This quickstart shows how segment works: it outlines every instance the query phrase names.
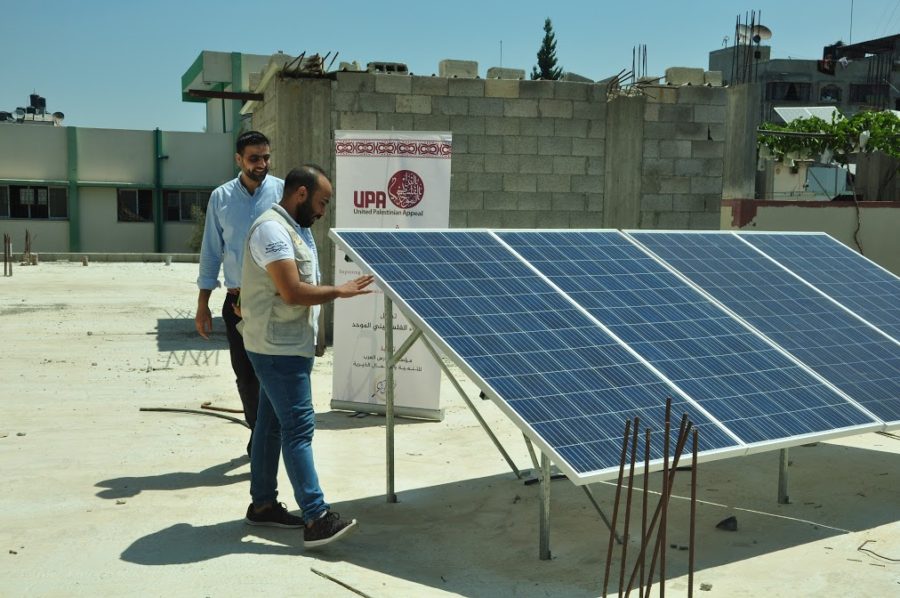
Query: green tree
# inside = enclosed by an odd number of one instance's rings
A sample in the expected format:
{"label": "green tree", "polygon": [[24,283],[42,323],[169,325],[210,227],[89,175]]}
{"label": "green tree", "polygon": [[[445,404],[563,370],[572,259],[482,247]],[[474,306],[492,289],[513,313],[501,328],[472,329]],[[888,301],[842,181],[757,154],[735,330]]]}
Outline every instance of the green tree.
{"label": "green tree", "polygon": [[538,65],[532,68],[531,80],[559,80],[563,74],[563,68],[557,67],[556,48],[556,42],[550,18],[546,18],[543,28],[545,32],[540,49],[537,53]]}

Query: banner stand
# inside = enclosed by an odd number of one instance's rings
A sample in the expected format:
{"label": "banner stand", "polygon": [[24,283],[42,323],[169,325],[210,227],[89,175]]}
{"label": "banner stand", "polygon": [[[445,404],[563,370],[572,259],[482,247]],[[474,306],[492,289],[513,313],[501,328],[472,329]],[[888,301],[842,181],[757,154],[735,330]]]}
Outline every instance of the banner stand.
{"label": "banner stand", "polygon": [[[444,420],[444,409],[440,408],[436,410],[411,407],[395,406],[393,410],[395,416],[405,418],[426,420],[440,422]],[[386,406],[382,404],[366,404],[350,401],[331,400],[330,407],[335,410],[340,410],[379,415],[386,415]]]}

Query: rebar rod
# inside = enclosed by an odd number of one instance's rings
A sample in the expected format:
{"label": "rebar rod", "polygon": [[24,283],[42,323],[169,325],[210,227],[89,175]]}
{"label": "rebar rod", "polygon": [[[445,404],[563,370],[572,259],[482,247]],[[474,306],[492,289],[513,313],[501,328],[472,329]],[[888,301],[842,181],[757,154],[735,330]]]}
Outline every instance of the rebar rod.
{"label": "rebar rod", "polygon": [[624,581],[629,533],[634,476],[640,420],[640,417],[635,417],[632,432],[631,451],[630,466],[626,493],[625,516],[624,514],[622,553],[620,565],[619,586],[619,595],[622,596],[622,590]]}
{"label": "rebar rod", "polygon": [[626,420],[624,429],[622,450],[620,458],[620,465],[616,489],[612,519],[610,527],[610,536],[608,545],[607,556],[605,567],[603,589],[603,597],[607,596],[607,590],[609,575],[611,567],[612,553],[615,536],[615,529],[621,491],[621,487],[625,464],[630,433],[631,420]]}
{"label": "rebar rod", "polygon": [[695,427],[693,431],[692,462],[691,481],[690,518],[689,545],[688,580],[688,598],[692,598],[693,594],[694,565],[695,559],[695,546],[697,483],[698,431]]}
{"label": "rebar rod", "polygon": [[[641,536],[641,552],[644,548],[643,544],[647,529],[647,514],[648,500],[649,478],[649,469],[651,450],[651,429],[645,430],[645,453],[644,476],[643,490],[642,511]],[[639,560],[640,572],[638,591],[638,596],[643,598],[644,562],[644,557]]]}

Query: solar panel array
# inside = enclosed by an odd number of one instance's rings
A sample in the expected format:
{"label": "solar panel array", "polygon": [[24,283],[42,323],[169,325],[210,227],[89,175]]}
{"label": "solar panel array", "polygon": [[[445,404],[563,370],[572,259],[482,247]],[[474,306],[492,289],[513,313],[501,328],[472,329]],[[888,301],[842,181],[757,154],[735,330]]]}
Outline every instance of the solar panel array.
{"label": "solar panel array", "polygon": [[[666,397],[672,397],[674,414],[686,413],[701,430],[701,458],[745,453],[752,448],[785,446],[812,438],[885,427],[871,412],[891,413],[891,389],[900,379],[892,370],[868,387],[862,378],[872,373],[851,363],[854,374],[836,373],[837,361],[826,356],[820,366],[857,395],[851,401],[846,390],[776,344],[777,340],[707,297],[716,293],[690,282],[625,235],[614,231],[465,231],[333,230],[331,235],[362,268],[375,274],[385,291],[410,320],[462,368],[578,484],[609,477],[617,471],[625,420],[639,415],[643,425],[661,431]],[[881,334],[863,321],[850,327],[844,320],[823,320],[824,324],[835,325],[857,349],[882,351],[886,348],[861,331]],[[782,341],[803,331],[798,347],[814,353],[825,341],[794,324]],[[640,236],[640,242],[663,250],[671,245],[663,235]],[[775,277],[786,290],[818,292],[795,280],[791,287]],[[720,240],[728,237],[758,258],[768,260],[734,236],[716,235]],[[736,295],[744,286],[723,283],[710,285]],[[653,459],[661,458],[661,434],[654,435]],[[797,304],[820,307],[813,298],[804,295]],[[716,280],[699,267],[693,276]],[[707,250],[710,256],[728,248],[727,244]],[[744,297],[745,305],[759,306],[755,299]],[[880,365],[894,367],[886,354]]]}
{"label": "solar panel array", "polygon": [[[635,238],[696,284],[886,423],[900,421],[900,344],[835,302],[801,278],[762,254],[733,234],[711,233],[662,233],[632,232]],[[746,235],[751,242],[756,235]]]}

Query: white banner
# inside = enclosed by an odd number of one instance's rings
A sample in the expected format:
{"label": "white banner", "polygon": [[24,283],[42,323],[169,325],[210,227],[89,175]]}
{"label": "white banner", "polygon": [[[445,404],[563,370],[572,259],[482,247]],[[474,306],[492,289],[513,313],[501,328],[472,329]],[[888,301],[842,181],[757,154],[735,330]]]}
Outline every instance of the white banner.
{"label": "white banner", "polygon": [[[335,131],[336,174],[335,179],[335,228],[448,228],[449,222],[451,155],[451,133],[376,131]],[[374,294],[347,301],[336,301],[334,314],[334,351],[332,408],[383,413],[385,400],[384,323],[384,301],[379,289]],[[443,419],[439,403],[440,368],[423,344],[417,341],[394,368],[394,404],[397,415]],[[335,256],[335,285],[340,284],[360,275],[360,269],[345,259],[346,254],[338,247]],[[409,335],[412,327],[394,306],[394,348],[399,348]]]}

